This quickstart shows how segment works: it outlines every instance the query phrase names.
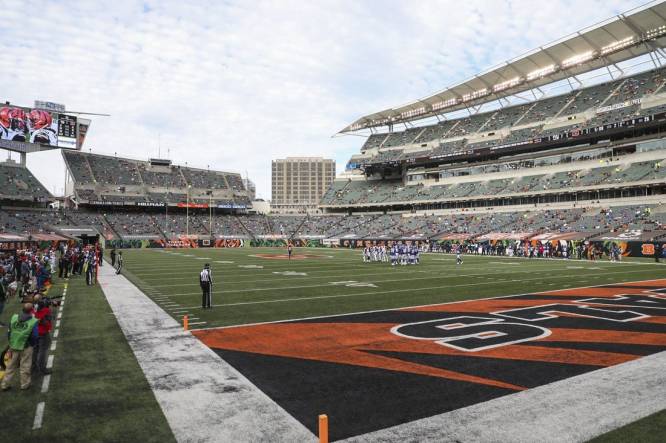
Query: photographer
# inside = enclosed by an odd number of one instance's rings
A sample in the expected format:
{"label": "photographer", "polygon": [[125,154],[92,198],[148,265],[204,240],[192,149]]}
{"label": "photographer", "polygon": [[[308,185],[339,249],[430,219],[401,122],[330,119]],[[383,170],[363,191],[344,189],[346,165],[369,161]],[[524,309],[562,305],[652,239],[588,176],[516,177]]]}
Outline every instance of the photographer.
{"label": "photographer", "polygon": [[46,368],[46,363],[49,349],[51,342],[51,338],[50,333],[52,329],[52,320],[51,307],[53,303],[49,298],[36,295],[34,298],[34,305],[35,307],[34,316],[38,321],[38,340],[37,345],[32,357],[32,362],[33,370],[42,375],[46,375],[52,372]]}

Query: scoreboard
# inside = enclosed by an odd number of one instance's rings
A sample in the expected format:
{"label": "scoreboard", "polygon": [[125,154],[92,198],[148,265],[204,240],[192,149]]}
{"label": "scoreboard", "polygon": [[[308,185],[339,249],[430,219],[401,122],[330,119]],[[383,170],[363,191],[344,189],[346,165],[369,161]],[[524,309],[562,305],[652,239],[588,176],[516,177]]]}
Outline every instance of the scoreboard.
{"label": "scoreboard", "polygon": [[58,123],[58,137],[76,138],[77,117],[63,114],[59,114]]}
{"label": "scoreboard", "polygon": [[63,114],[58,114],[58,133],[57,146],[61,148],[77,148],[77,117],[75,116]]}

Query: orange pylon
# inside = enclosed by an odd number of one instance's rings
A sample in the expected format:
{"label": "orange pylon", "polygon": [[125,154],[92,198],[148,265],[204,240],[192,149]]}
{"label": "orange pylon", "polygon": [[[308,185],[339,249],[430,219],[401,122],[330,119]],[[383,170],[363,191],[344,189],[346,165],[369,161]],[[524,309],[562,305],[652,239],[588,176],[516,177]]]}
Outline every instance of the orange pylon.
{"label": "orange pylon", "polygon": [[326,414],[323,414],[319,415],[319,442],[322,443],[329,443],[328,426],[328,418]]}

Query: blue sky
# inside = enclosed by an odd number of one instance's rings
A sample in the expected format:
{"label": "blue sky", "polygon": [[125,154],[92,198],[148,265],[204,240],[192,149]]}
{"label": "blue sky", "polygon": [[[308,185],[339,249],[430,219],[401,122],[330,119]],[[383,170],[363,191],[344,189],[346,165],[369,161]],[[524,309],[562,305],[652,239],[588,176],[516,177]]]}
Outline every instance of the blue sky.
{"label": "blue sky", "polygon": [[[99,2],[3,0],[3,16],[0,28],[0,52],[3,58],[0,79],[5,99],[19,105],[31,105],[35,99],[65,103],[70,110],[109,113],[111,117],[94,119],[84,150],[143,159],[158,156],[158,147],[176,163],[246,173],[256,182],[260,197],[270,198],[270,160],[278,157],[310,155],[334,158],[340,171],[350,156],[358,150],[364,139],[351,136],[330,138],[335,133],[361,115],[407,102],[441,89],[500,62],[645,2],[626,0],[385,1],[193,1]],[[51,191],[62,193],[63,167],[59,152],[30,155],[29,166]]]}

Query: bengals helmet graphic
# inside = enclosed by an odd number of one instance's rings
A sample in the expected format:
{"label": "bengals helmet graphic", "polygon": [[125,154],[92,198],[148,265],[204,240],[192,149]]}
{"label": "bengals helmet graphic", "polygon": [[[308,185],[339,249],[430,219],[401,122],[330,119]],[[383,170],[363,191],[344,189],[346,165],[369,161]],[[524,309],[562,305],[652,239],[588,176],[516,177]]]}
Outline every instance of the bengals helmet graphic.
{"label": "bengals helmet graphic", "polygon": [[28,119],[30,126],[31,130],[38,130],[47,127],[51,126],[52,122],[52,117],[50,113],[46,111],[34,109],[28,115]]}
{"label": "bengals helmet graphic", "polygon": [[0,124],[1,138],[17,141],[26,141],[26,134],[28,129],[26,123],[26,113],[21,109],[8,107],[0,108]]}

